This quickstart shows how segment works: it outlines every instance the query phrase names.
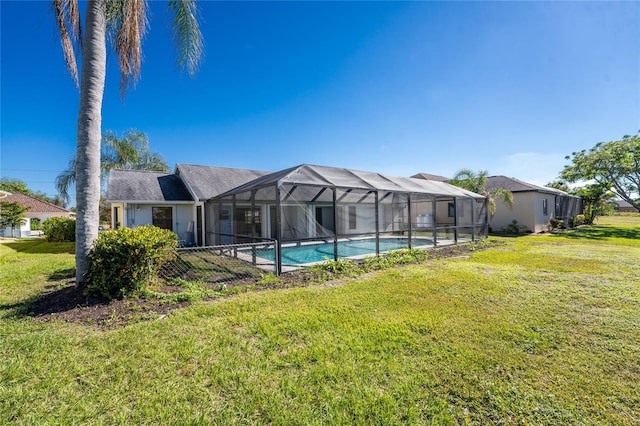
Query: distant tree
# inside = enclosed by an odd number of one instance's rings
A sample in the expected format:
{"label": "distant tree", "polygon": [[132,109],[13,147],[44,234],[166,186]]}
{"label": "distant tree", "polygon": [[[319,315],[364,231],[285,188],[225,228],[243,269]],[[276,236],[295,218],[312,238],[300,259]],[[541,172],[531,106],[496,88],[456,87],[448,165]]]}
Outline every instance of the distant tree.
{"label": "distant tree", "polygon": [[[98,234],[100,186],[100,148],[103,98],[107,68],[107,41],[112,41],[121,76],[120,92],[123,96],[127,87],[139,78],[142,59],[142,41],[147,28],[147,2],[143,0],[88,0],[85,8],[84,31],[81,24],[79,0],[52,0],[53,8],[62,43],[63,55],[69,72],[80,90],[77,127],[76,162],[76,202],[78,208],[76,226],[76,286],[83,286],[88,264],[88,255]],[[203,51],[202,36],[198,26],[196,0],[168,0],[168,8],[173,14],[173,25],[179,64],[185,67],[191,75],[194,75]],[[82,73],[78,73],[74,43],[82,49]]]}
{"label": "distant tree", "polygon": [[593,224],[596,218],[611,213],[612,208],[610,202],[610,201],[615,195],[610,189],[610,185],[606,183],[604,184],[594,183],[572,190],[571,193],[581,197],[583,201],[584,210],[585,224]]}
{"label": "distant tree", "polygon": [[496,200],[498,199],[502,200],[504,204],[511,208],[514,204],[513,194],[508,190],[501,188],[494,189],[490,191],[487,191],[488,172],[484,171],[475,172],[466,168],[458,171],[449,182],[451,184],[487,197],[488,203],[489,213],[494,216],[496,209]]}
{"label": "distant tree", "polygon": [[[110,170],[117,169],[132,170],[169,171],[169,167],[161,155],[150,151],[148,137],[143,133],[133,129],[125,132],[122,137],[117,136],[114,132],[108,131],[102,136],[100,161],[101,181],[106,179]],[[57,177],[55,183],[61,198],[69,200],[69,190],[76,180],[76,160],[75,156],[70,160],[68,168]]]}
{"label": "distant tree", "polygon": [[599,186],[609,188],[618,196],[631,204],[640,211],[640,135],[633,136],[625,135],[621,140],[608,142],[600,142],[590,149],[573,153],[565,158],[573,163],[565,166],[560,176],[568,182],[595,181]]}
{"label": "distant tree", "polygon": [[109,205],[108,205],[104,196],[100,196],[100,206],[99,211],[100,223],[107,224],[111,223],[111,209]]}
{"label": "distant tree", "polygon": [[11,235],[15,237],[15,229],[18,228],[25,223],[25,213],[30,209],[24,206],[20,204],[21,203],[4,201],[0,203],[0,228],[4,231],[7,227],[11,227]]}
{"label": "distant tree", "polygon": [[12,193],[18,193],[27,195],[31,195],[32,191],[28,188],[26,183],[22,180],[5,177],[1,177],[0,180],[0,189]]}
{"label": "distant tree", "polygon": [[545,185],[546,187],[553,188],[569,193],[570,189],[568,185],[565,181],[561,180],[555,180],[550,182]]}

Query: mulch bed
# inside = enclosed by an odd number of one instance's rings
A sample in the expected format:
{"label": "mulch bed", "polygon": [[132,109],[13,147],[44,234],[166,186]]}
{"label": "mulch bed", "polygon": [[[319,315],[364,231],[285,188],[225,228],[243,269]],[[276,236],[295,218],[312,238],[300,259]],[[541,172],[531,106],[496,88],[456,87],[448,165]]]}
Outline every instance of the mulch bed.
{"label": "mulch bed", "polygon": [[[67,276],[53,281],[47,288],[46,292],[33,300],[25,302],[17,312],[23,315],[31,316],[45,322],[57,319],[72,323],[80,323],[100,329],[109,329],[118,328],[131,323],[153,320],[160,320],[166,317],[171,311],[189,306],[191,302],[170,303],[159,299],[135,298],[107,301],[92,297],[88,297],[75,287],[75,279]],[[243,287],[248,291],[257,291],[282,288],[302,287],[317,283],[312,275],[301,271],[282,274],[279,281],[272,284],[255,286],[256,280],[237,281],[228,286]],[[444,258],[464,256],[472,250],[471,245],[463,245],[443,247],[429,252],[431,260]],[[164,285],[159,289],[163,294],[180,293],[184,289],[178,286]],[[343,280],[340,279],[323,284],[332,286],[340,285]]]}

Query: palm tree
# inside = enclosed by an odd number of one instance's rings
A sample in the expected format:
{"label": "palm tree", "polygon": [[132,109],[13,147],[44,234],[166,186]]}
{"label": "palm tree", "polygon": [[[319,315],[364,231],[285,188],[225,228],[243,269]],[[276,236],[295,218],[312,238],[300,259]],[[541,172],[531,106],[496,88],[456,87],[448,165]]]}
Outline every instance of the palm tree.
{"label": "palm tree", "polygon": [[[70,74],[78,87],[78,75],[74,47],[74,41],[82,47],[82,63],[80,79],[80,102],[77,129],[76,174],[76,205],[77,209],[76,232],[76,286],[82,285],[88,265],[87,257],[98,232],[99,221],[101,113],[106,71],[106,53],[107,34],[113,43],[121,74],[120,92],[123,96],[130,82],[135,83],[139,77],[141,61],[141,41],[147,29],[146,0],[87,0],[84,35],[77,0],[53,0],[53,8],[60,33],[64,57]],[[178,53],[178,61],[190,74],[194,74],[202,54],[202,39],[198,24],[195,0],[169,0],[168,6],[173,14],[173,26]]]}
{"label": "palm tree", "polygon": [[[147,135],[131,128],[121,138],[111,130],[102,135],[100,164],[101,174],[101,184],[107,178],[110,170],[115,169],[161,171],[166,172],[171,170],[161,155],[151,152]],[[67,169],[57,176],[55,183],[61,198],[69,201],[69,189],[76,181],[76,160],[75,155],[70,161]]]}
{"label": "palm tree", "polygon": [[495,214],[496,208],[496,199],[501,199],[510,209],[514,204],[513,194],[509,191],[503,188],[498,188],[488,191],[487,190],[488,173],[486,170],[477,172],[465,168],[458,171],[448,183],[485,196],[487,197],[489,212],[492,216]]}

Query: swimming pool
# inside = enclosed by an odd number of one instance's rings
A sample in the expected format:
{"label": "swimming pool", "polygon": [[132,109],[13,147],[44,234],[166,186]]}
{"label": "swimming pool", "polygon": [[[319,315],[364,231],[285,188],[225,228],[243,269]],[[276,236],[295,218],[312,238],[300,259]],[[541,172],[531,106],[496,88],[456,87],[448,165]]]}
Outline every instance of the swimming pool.
{"label": "swimming pool", "polygon": [[[282,247],[282,265],[298,265],[323,261],[328,258],[333,260],[334,254],[334,242],[311,244],[296,246],[286,246]],[[376,250],[376,238],[364,239],[338,241],[338,254],[339,258],[348,257],[361,256],[369,254],[375,254]],[[406,238],[380,238],[379,247],[380,252],[384,252],[408,247],[408,243]],[[265,250],[260,252],[259,257],[272,261],[275,259],[274,250]],[[415,247],[426,245],[432,246],[432,240],[428,239],[414,239],[412,245]]]}

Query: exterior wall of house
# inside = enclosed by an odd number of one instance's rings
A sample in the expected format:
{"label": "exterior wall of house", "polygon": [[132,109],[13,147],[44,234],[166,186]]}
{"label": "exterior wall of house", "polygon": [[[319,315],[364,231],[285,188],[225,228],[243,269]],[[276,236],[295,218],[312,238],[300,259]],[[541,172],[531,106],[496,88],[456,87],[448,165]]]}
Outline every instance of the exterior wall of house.
{"label": "exterior wall of house", "polygon": [[30,226],[30,218],[25,217],[23,224],[18,227],[14,229],[11,227],[6,227],[0,236],[8,238],[18,238],[27,237],[31,235]]}
{"label": "exterior wall of house", "polygon": [[[493,231],[500,231],[505,228],[515,220],[519,226],[526,226],[529,231],[534,232],[541,232],[545,230],[550,219],[554,217],[555,203],[555,195],[536,192],[513,192],[514,205],[511,209],[500,200],[496,200],[496,213],[489,219],[490,226]],[[546,214],[543,208],[545,199],[547,207]]]}
{"label": "exterior wall of house", "polygon": [[[117,222],[126,227],[133,228],[138,226],[153,225],[153,216],[152,218],[153,207],[170,207],[172,210],[172,231],[177,234],[180,241],[185,244],[192,244],[196,241],[194,231],[195,227],[194,220],[194,206],[191,204],[169,204],[165,203],[145,204],[140,204],[128,203],[126,205],[119,203],[112,203],[112,215]],[[114,207],[118,207],[118,218],[115,218],[115,214]]]}
{"label": "exterior wall of house", "polygon": [[[535,227],[534,232],[542,232],[546,230],[550,219],[554,218],[555,212],[555,195],[548,194],[542,193],[537,193],[536,202],[534,209],[535,217]],[[546,211],[543,207],[546,200]]]}
{"label": "exterior wall of house", "polygon": [[24,219],[25,221],[20,227],[13,230],[8,226],[0,236],[11,238],[15,237],[20,238],[36,236],[42,235],[42,231],[31,231],[31,220],[35,218],[40,220],[41,225],[46,219],[53,217],[70,217],[70,213],[50,213],[26,212]]}
{"label": "exterior wall of house", "polygon": [[496,200],[496,213],[489,219],[490,226],[493,231],[500,231],[508,226],[516,219],[518,226],[526,226],[529,231],[534,231],[535,227],[534,218],[535,193],[531,192],[527,192],[517,193],[513,193],[514,203],[513,207],[509,208],[499,199]]}

